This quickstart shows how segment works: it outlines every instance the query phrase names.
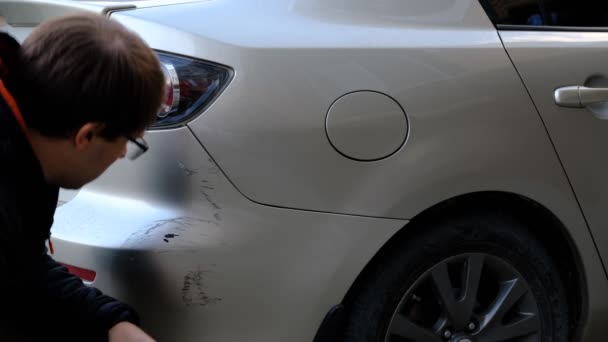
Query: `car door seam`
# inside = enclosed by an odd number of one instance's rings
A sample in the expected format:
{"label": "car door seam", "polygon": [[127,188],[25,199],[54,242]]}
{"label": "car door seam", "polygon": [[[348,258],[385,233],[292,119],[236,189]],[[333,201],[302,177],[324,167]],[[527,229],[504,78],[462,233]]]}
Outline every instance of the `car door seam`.
{"label": "car door seam", "polygon": [[552,147],[570,188],[586,226],[592,242],[599,257],[600,262],[604,271],[606,277],[608,278],[608,273],[603,259],[599,251],[598,245],[592,232],[589,223],[583,210],[582,206],[571,181],[567,173],[563,162],[559,154],[545,122],[524,80],[507,49],[501,36],[499,31],[496,31],[504,50],[510,62],[522,84],[545,130],[547,136]]}

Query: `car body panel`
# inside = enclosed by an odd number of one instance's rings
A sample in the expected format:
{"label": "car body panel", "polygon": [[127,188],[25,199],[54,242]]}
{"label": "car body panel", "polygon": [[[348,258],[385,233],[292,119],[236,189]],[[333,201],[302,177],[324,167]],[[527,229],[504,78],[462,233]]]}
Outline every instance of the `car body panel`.
{"label": "car body panel", "polygon": [[116,1],[96,0],[72,0],[80,3],[89,4],[95,6],[115,6],[118,4],[123,6],[127,6],[132,9],[139,8],[153,7],[164,6],[168,6],[181,3],[190,3],[210,1],[216,1],[214,0],[120,0]]}
{"label": "car body panel", "polygon": [[76,12],[87,11],[107,14],[118,11],[139,8],[165,6],[180,3],[191,2],[210,1],[212,0],[152,0],[118,1],[75,1],[53,0],[0,0],[0,30],[7,31],[20,41],[24,39],[35,26],[47,19]]}
{"label": "car body panel", "polygon": [[33,27],[48,19],[59,16],[79,11],[90,11],[102,13],[107,13],[113,10],[124,8],[131,8],[132,6],[128,4],[123,4],[116,2],[109,4],[77,2],[72,2],[57,0],[2,0],[0,3],[0,14],[9,24],[17,26],[26,26]]}
{"label": "car body panel", "polygon": [[0,0],[0,31],[8,32],[19,41],[24,40],[27,35],[39,24],[44,21],[51,18],[76,12],[87,11],[98,13],[107,13],[134,7],[131,5],[117,2],[105,4],[95,4],[53,0]]}
{"label": "car body panel", "polygon": [[[390,21],[379,15],[366,21],[359,18],[364,14],[345,12],[335,20],[322,11],[327,6],[313,1],[279,2],[230,1],[189,4],[116,13],[113,17],[139,32],[155,48],[223,63],[235,69],[235,78],[211,108],[188,124],[227,176],[244,195],[256,202],[275,206],[378,217],[409,218],[436,203],[438,198],[448,198],[475,191],[502,191],[519,193],[534,198],[552,198],[568,186],[541,121],[519,80],[495,30],[476,1],[433,5],[456,16],[443,27],[422,24],[413,5],[401,18],[394,10]],[[359,162],[344,157],[331,146],[325,131],[326,114],[334,100],[345,94],[362,89],[385,93],[398,101],[405,110],[410,127],[407,142],[395,155],[377,162]],[[268,17],[254,17],[247,15],[255,10]],[[173,24],[170,18],[182,16],[183,20]]]}

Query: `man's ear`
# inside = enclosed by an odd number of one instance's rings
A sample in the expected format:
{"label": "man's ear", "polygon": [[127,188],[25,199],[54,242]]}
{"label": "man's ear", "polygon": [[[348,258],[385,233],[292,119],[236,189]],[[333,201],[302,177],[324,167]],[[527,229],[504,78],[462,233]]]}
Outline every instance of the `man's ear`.
{"label": "man's ear", "polygon": [[78,130],[74,136],[74,145],[77,150],[83,150],[87,148],[93,139],[96,134],[101,130],[101,124],[97,123],[86,123]]}

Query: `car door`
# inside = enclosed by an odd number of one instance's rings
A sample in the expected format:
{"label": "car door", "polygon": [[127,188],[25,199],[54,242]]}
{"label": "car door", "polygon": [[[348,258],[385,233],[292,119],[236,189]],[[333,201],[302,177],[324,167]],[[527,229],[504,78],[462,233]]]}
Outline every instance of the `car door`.
{"label": "car door", "polygon": [[544,122],[585,216],[603,260],[608,262],[608,2],[597,0],[481,0],[484,7],[495,24],[506,49]]}

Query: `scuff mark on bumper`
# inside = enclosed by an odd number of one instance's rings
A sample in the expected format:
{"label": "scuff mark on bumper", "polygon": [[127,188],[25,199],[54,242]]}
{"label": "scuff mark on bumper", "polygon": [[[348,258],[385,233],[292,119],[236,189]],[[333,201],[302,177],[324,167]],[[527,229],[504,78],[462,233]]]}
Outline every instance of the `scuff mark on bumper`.
{"label": "scuff mark on bumper", "polygon": [[211,297],[206,293],[203,281],[203,276],[207,273],[199,270],[197,271],[189,271],[184,277],[182,292],[182,301],[187,307],[198,306],[203,306],[211,304],[215,304],[221,301],[221,298]]}

